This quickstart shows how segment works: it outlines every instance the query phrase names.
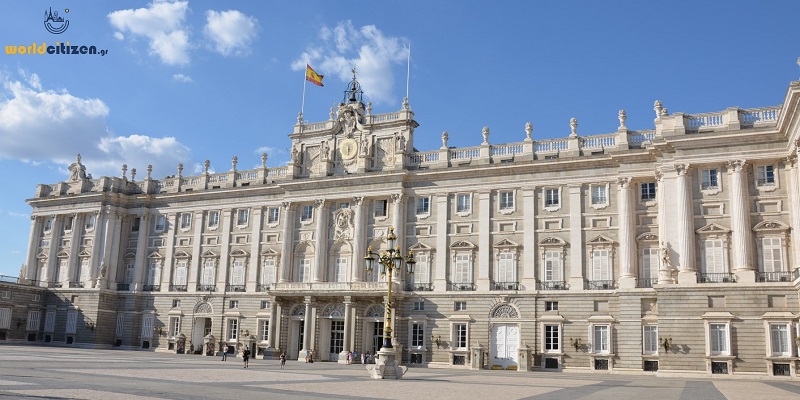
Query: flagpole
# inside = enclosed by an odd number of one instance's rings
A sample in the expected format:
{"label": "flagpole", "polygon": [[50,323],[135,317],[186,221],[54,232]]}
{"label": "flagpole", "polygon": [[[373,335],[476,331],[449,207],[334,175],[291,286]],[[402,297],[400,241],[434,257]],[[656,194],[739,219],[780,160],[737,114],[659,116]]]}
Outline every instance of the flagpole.
{"label": "flagpole", "polygon": [[[302,117],[304,110],[304,103],[306,88],[306,80],[307,82],[306,76],[308,65],[307,63],[307,68],[303,72],[304,79],[303,80],[304,84],[303,87],[303,91],[301,107],[301,114],[300,112],[301,117]],[[302,123],[302,120],[297,122]]]}
{"label": "flagpole", "polygon": [[407,100],[409,96],[409,91],[410,71],[410,58],[411,48],[411,44],[409,41],[408,54],[408,58],[407,75],[406,96]]}

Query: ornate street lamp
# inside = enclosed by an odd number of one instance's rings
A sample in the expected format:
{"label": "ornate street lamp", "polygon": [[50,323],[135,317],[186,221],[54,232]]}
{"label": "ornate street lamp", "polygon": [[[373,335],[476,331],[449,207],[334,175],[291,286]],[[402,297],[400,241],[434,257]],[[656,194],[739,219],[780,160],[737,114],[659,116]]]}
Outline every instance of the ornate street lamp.
{"label": "ornate street lamp", "polygon": [[394,233],[394,228],[390,226],[387,238],[387,249],[379,254],[373,253],[371,247],[367,250],[367,254],[364,258],[366,272],[371,274],[375,267],[376,261],[380,266],[381,277],[388,274],[387,284],[388,289],[387,302],[385,307],[384,326],[384,341],[381,351],[392,351],[393,347],[391,338],[392,332],[391,324],[392,294],[392,276],[394,271],[400,272],[405,262],[406,272],[410,274],[414,274],[414,266],[416,263],[412,251],[408,251],[408,256],[404,258],[399,248],[396,247],[397,243],[397,237]]}

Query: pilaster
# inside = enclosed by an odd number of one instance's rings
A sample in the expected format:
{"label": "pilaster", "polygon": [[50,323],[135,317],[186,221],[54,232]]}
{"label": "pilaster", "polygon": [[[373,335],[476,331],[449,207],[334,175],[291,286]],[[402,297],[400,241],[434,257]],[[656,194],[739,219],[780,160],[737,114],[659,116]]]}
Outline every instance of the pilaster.
{"label": "pilaster", "polygon": [[693,215],[691,179],[689,175],[689,166],[685,164],[675,164],[674,168],[677,174],[675,184],[675,199],[677,207],[675,219],[676,228],[675,233],[675,237],[677,245],[674,251],[676,256],[670,258],[677,266],[679,273],[678,280],[679,284],[696,284],[697,274],[695,264],[694,242],[695,238]]}
{"label": "pilaster", "polygon": [[294,205],[290,202],[283,202],[282,207],[284,212],[281,250],[279,282],[287,282],[291,280],[290,277],[292,261],[292,253],[294,236],[293,233],[293,228],[295,220],[295,216]]}
{"label": "pilaster", "polygon": [[149,212],[146,208],[143,213],[139,217],[139,227],[134,272],[134,280],[131,289],[135,291],[141,291],[143,287],[144,277],[146,273],[145,269],[147,265],[146,261],[147,253],[146,255],[149,222]]}
{"label": "pilaster", "polygon": [[[392,215],[393,225],[395,229],[395,234],[397,237],[397,249],[403,251],[407,248],[405,247],[406,239],[405,212],[404,203],[405,205],[405,196],[401,193],[391,195],[392,207]],[[393,281],[403,284],[405,280],[405,272],[402,270],[393,275]],[[400,255],[405,257],[405,253]]]}
{"label": "pilaster", "polygon": [[[164,267],[162,274],[161,291],[168,291],[170,284],[174,283],[175,265],[174,255],[175,239],[175,230],[177,213],[165,214],[165,223],[164,232],[166,233],[165,250],[165,256]],[[187,285],[191,275],[191,264],[199,259],[199,254],[197,258],[192,258],[187,266]],[[202,212],[198,212],[195,216],[194,224],[202,226]],[[198,228],[195,225],[195,230]]]}
{"label": "pilaster", "polygon": [[[789,183],[789,197],[792,228],[800,230],[800,167],[797,154],[798,149],[796,144],[793,154],[787,157],[785,165]],[[795,266],[795,268],[800,267],[800,235],[796,231],[791,237],[791,246],[793,249],[794,261],[791,265]]]}
{"label": "pilaster", "polygon": [[43,220],[39,217],[32,215],[30,217],[31,224],[27,256],[27,264],[25,270],[25,277],[20,276],[21,279],[34,280],[36,279],[36,271],[39,266],[37,261],[37,257],[43,225]]}
{"label": "pilaster", "polygon": [[313,282],[322,282],[326,280],[326,267],[328,236],[327,222],[328,218],[328,203],[323,199],[319,199],[315,201],[316,224],[315,231],[316,247],[314,255],[314,265]]}
{"label": "pilaster", "polygon": [[521,284],[528,290],[534,290],[536,287],[536,261],[537,257],[536,240],[536,218],[535,195],[536,189],[533,187],[523,189],[522,194],[522,202],[524,219],[523,222],[523,252],[522,275]]}
{"label": "pilaster", "polygon": [[[657,199],[658,219],[658,240],[661,245],[660,250],[663,255],[659,264],[659,269],[658,284],[674,284],[673,272],[671,264],[669,261],[669,250],[667,246],[669,242],[667,222],[669,219],[667,215],[666,194],[667,189],[670,185],[667,183],[667,179],[660,169],[656,171],[657,185],[656,193]],[[670,181],[674,186],[675,177],[673,176]]]}
{"label": "pilaster", "polygon": [[478,193],[478,228],[479,230],[477,264],[477,274],[476,278],[477,290],[482,291],[490,289],[492,249],[491,242],[491,228],[490,224],[491,206],[490,202],[491,192],[487,191],[482,191]]}
{"label": "pilaster", "polygon": [[629,289],[636,288],[637,284],[636,279],[636,264],[635,251],[636,247],[635,240],[635,233],[634,208],[632,202],[631,178],[627,177],[620,177],[618,180],[619,209],[618,207],[619,219],[620,264],[620,279],[619,286],[623,289]]}
{"label": "pilaster", "polygon": [[222,232],[217,281],[217,287],[222,287],[217,290],[225,290],[228,280],[227,278],[229,269],[230,247],[230,240],[232,227],[234,218],[234,210],[230,209],[225,209],[221,211],[220,220]]}
{"label": "pilaster", "polygon": [[448,249],[448,233],[449,193],[440,193],[435,195],[435,199],[437,208],[436,227],[436,248],[433,280],[434,284],[434,290],[438,292],[443,292],[447,290],[447,281]]}
{"label": "pilaster", "polygon": [[362,282],[364,274],[364,263],[363,258],[366,253],[365,243],[366,244],[365,208],[364,197],[358,196],[353,197],[354,211],[354,221],[353,254],[353,266],[351,274],[351,282]]}
{"label": "pilaster", "polygon": [[[78,256],[80,249],[81,230],[77,229],[80,224],[79,215],[73,212],[72,217],[72,226],[70,234],[70,242],[69,259],[67,275],[69,281],[81,282],[81,275],[84,275],[89,281],[91,278],[91,271],[80,271],[80,274],[77,274],[78,266],[80,265],[81,261]],[[84,282],[84,287],[91,288],[92,286],[90,282]]]}
{"label": "pilaster", "polygon": [[731,233],[733,256],[733,262],[732,269],[741,283],[755,283],[755,270],[753,262],[753,237],[750,219],[749,195],[747,189],[747,181],[746,162],[742,160],[733,160],[728,163],[731,173],[731,193],[730,197],[731,207]]}
{"label": "pilaster", "polygon": [[584,286],[585,279],[583,261],[583,250],[584,246],[582,220],[582,185],[576,184],[568,187],[569,195],[569,213],[570,243],[568,248],[569,256],[570,276],[569,283],[569,290],[584,290]]}
{"label": "pilaster", "polygon": [[264,211],[263,207],[254,207],[251,212],[250,219],[250,223],[252,224],[251,233],[250,256],[248,260],[249,264],[247,267],[246,288],[246,292],[255,292],[258,282],[258,275],[260,258],[261,229]]}
{"label": "pilaster", "polygon": [[[109,278],[110,269],[108,265],[102,263],[101,251],[102,247],[101,242],[101,235],[103,220],[103,214],[98,211],[92,211],[89,214],[93,214],[95,219],[92,230],[91,267],[98,279],[94,286],[95,288],[106,289],[108,288],[108,282],[112,282]],[[105,276],[103,276],[103,268],[105,268]],[[87,214],[86,218],[90,218],[92,216]]]}
{"label": "pilaster", "polygon": [[[194,229],[192,241],[192,255],[187,278],[187,292],[197,292],[197,284],[200,280],[202,275],[203,261],[201,258],[202,250],[202,237],[204,216],[202,211],[194,214]],[[168,219],[169,237],[174,239],[177,214],[173,214]]]}
{"label": "pilaster", "polygon": [[[59,281],[60,277],[55,275],[56,266],[59,262],[57,256],[60,245],[61,237],[61,225],[62,217],[53,214],[52,219],[53,219],[50,234],[50,245],[48,253],[46,270],[47,274],[47,277],[40,278],[48,282],[52,282]],[[65,272],[59,272],[62,274]]]}

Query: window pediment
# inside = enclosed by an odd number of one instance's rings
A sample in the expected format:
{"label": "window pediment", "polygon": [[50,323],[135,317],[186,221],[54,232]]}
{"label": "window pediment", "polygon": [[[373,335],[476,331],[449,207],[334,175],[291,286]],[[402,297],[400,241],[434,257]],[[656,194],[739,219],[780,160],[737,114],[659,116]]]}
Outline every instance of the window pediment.
{"label": "window pediment", "polygon": [[499,248],[506,249],[513,249],[518,248],[521,246],[519,244],[514,242],[507,239],[504,239],[494,245],[493,247],[497,249]]}
{"label": "window pediment", "polygon": [[774,232],[784,232],[789,230],[789,226],[779,221],[763,221],[755,226],[752,231],[765,233]]}
{"label": "window pediment", "polygon": [[201,255],[201,257],[208,258],[218,257],[220,256],[216,253],[210,250],[205,250]]}
{"label": "window pediment", "polygon": [[179,259],[187,259],[191,258],[191,255],[185,252],[186,251],[179,250],[174,254],[174,258]]}
{"label": "window pediment", "polygon": [[599,235],[594,238],[588,241],[587,245],[591,247],[611,247],[615,244],[614,240],[602,235]]}
{"label": "window pediment", "polygon": [[457,241],[450,246],[451,249],[458,250],[473,250],[477,247],[476,246],[469,242],[465,241]]}
{"label": "window pediment", "polygon": [[155,252],[153,252],[149,254],[147,258],[154,259],[162,259],[165,257],[160,254],[161,253]]}
{"label": "window pediment", "polygon": [[43,252],[38,253],[36,257],[38,259],[47,259],[48,257],[46,253],[42,251]]}
{"label": "window pediment", "polygon": [[135,259],[135,253],[129,252],[128,254],[127,252],[123,258],[127,260]]}
{"label": "window pediment", "polygon": [[699,234],[725,234],[730,233],[730,229],[715,223],[711,223],[695,231]]}
{"label": "window pediment", "polygon": [[658,235],[654,233],[648,232],[647,232],[637,236],[636,241],[639,242],[658,242]]}
{"label": "window pediment", "polygon": [[429,246],[425,245],[424,243],[418,242],[408,248],[411,250],[417,252],[429,252],[433,250],[434,249]]}
{"label": "window pediment", "polygon": [[546,237],[538,242],[538,245],[546,247],[564,247],[567,245],[566,241],[560,238],[556,237]]}
{"label": "window pediment", "polygon": [[87,258],[91,257],[91,253],[85,250],[82,250],[78,255],[79,258]]}
{"label": "window pediment", "polygon": [[56,256],[58,258],[67,258],[69,257],[69,253],[67,251],[61,250],[63,251],[59,251]]}
{"label": "window pediment", "polygon": [[243,250],[239,249],[234,249],[228,254],[232,257],[248,257],[249,255],[249,253]]}
{"label": "window pediment", "polygon": [[272,249],[269,248],[264,250],[260,253],[261,256],[266,257],[276,257],[280,254],[278,252]]}

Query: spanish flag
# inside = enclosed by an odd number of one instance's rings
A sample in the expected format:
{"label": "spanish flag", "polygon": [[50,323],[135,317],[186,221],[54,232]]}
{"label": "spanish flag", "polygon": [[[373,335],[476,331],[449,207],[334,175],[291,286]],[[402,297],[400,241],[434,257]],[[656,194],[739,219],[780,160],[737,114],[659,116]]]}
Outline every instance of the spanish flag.
{"label": "spanish flag", "polygon": [[317,74],[307,63],[306,74],[306,80],[318,86],[325,86],[322,84],[322,80],[325,76]]}

